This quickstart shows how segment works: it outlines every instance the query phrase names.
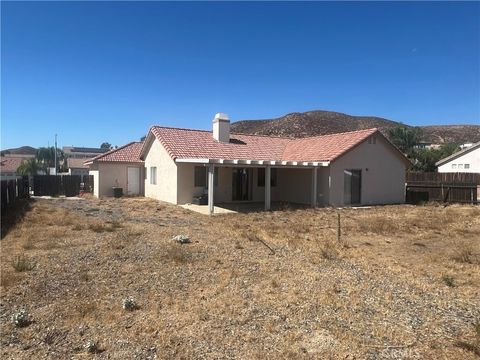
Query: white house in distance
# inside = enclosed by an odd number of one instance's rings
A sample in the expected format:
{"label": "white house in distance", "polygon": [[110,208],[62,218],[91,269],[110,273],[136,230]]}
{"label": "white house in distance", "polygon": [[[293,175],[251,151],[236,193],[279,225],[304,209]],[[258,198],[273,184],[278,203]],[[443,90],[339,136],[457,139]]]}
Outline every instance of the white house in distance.
{"label": "white house in distance", "polygon": [[458,172],[469,173],[480,173],[480,141],[455,153],[441,160],[436,163],[439,173],[454,173]]}
{"label": "white house in distance", "polygon": [[266,209],[270,209],[272,200],[317,206],[365,205],[403,203],[405,199],[405,170],[410,164],[407,158],[376,129],[371,129],[337,134],[297,139],[267,136],[231,134],[229,117],[224,114],[217,114],[213,121],[213,131],[208,131],[155,126],[150,128],[140,154],[145,166],[145,196],[175,204],[191,203],[200,196],[208,194],[209,213],[213,213],[214,203],[249,202],[264,202]]}
{"label": "white house in distance", "polygon": [[113,187],[121,187],[126,195],[138,196],[144,194],[144,167],[143,162],[139,157],[143,142],[132,142],[125,145],[96,156],[96,157],[87,160],[83,163],[89,166],[89,174],[94,176],[94,193],[95,197],[113,196]]}

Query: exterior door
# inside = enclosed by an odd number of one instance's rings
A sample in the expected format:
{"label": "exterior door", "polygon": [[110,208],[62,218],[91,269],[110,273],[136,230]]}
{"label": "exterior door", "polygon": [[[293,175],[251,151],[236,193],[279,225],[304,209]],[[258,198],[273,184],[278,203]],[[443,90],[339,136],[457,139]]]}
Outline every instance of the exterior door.
{"label": "exterior door", "polygon": [[246,201],[251,200],[252,173],[252,169],[240,168],[234,168],[232,171],[232,201]]}
{"label": "exterior door", "polygon": [[140,168],[138,167],[128,167],[127,169],[128,173],[127,182],[127,194],[130,195],[139,195],[140,191]]}
{"label": "exterior door", "polygon": [[357,205],[361,204],[361,170],[355,170],[344,170],[344,205]]}

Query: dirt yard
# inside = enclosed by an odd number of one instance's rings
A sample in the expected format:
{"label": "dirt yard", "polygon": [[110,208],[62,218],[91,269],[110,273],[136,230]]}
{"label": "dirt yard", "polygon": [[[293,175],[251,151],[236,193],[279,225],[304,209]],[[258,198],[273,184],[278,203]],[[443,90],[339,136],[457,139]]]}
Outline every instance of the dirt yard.
{"label": "dirt yard", "polygon": [[[36,200],[22,220],[12,227],[1,241],[1,293],[0,314],[2,359],[79,358],[118,359],[411,359],[477,359],[480,354],[480,208],[471,206],[393,206],[364,209],[344,209],[340,211],[341,237],[337,241],[337,212],[333,209],[285,209],[280,211],[222,215],[210,217],[148,199]],[[12,314],[22,309],[30,313],[25,327],[13,325]],[[122,309],[122,301],[131,296],[139,307],[130,312]],[[173,241],[172,236],[186,234],[192,243],[180,244]],[[90,354],[85,347],[90,339],[95,345]]]}

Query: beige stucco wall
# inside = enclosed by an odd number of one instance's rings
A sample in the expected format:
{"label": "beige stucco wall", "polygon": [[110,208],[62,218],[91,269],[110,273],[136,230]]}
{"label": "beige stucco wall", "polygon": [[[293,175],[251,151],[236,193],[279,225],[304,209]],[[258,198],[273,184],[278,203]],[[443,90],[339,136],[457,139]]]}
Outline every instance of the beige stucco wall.
{"label": "beige stucco wall", "polygon": [[[144,184],[145,192],[145,196],[151,198],[177,204],[177,166],[170,156],[156,138],[147,153],[145,160],[145,167],[146,175]],[[150,167],[157,167],[157,180],[156,184],[150,184]]]}
{"label": "beige stucco wall", "polygon": [[330,165],[330,180],[331,184],[330,195],[330,201],[331,205],[338,206],[344,205],[344,169],[362,169],[361,192],[361,202],[363,205],[376,204],[384,204],[403,203],[405,200],[405,174],[406,166],[400,155],[381,137],[377,135],[375,144],[369,144],[367,140],[362,143],[332,163]]}
{"label": "beige stucco wall", "polygon": [[112,187],[117,186],[123,188],[124,195],[127,195],[128,167],[136,167],[140,168],[140,195],[143,195],[143,181],[144,175],[143,170],[143,166],[135,163],[115,163],[103,163],[91,164],[89,174],[94,176],[94,195],[97,197],[109,197],[113,196],[113,191]]}

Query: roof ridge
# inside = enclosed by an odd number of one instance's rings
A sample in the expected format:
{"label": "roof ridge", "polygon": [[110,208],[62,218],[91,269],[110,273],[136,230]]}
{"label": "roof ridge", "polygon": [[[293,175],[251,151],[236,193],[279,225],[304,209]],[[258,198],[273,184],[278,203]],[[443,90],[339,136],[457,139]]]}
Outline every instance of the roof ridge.
{"label": "roof ridge", "polygon": [[110,150],[104,153],[98,155],[90,159],[87,159],[84,163],[84,164],[88,162],[89,163],[100,159],[115,152],[125,148],[133,144],[140,143],[142,143],[142,141],[132,141],[128,143],[119,147]]}
{"label": "roof ridge", "polygon": [[478,143],[474,143],[470,146],[460,150],[442,159],[441,159],[435,163],[436,166],[440,166],[452,160],[456,159],[456,158],[476,149],[480,147],[480,142],[476,142]]}
{"label": "roof ridge", "polygon": [[317,135],[301,138],[296,138],[291,140],[294,140],[311,139],[315,138],[324,137],[328,137],[341,135],[357,133],[365,132],[369,131],[372,132],[379,131],[379,129],[375,127],[376,128],[371,128],[358,130],[348,131],[344,132],[327,134],[323,135]]}

